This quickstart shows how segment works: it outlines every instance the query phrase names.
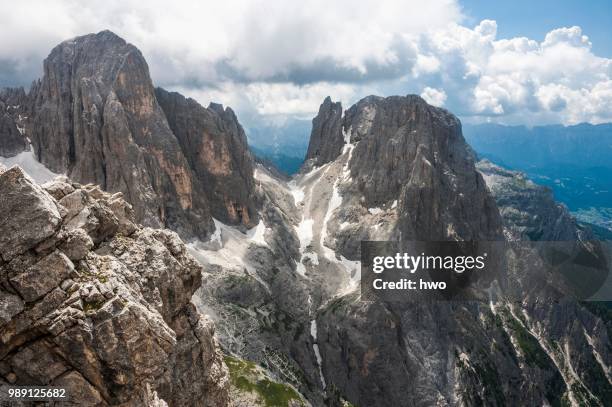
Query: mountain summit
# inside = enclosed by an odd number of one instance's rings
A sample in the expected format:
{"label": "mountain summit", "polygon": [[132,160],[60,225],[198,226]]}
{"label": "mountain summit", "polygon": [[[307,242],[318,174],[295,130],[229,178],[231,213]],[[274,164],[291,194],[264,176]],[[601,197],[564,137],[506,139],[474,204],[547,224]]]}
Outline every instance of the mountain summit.
{"label": "mountain summit", "polygon": [[253,197],[252,160],[246,144],[246,136],[232,111],[213,106],[207,109],[190,99],[153,87],[146,61],[139,50],[110,31],[104,31],[65,41],[53,49],[44,63],[44,77],[33,84],[24,111],[29,116],[26,126],[36,158],[53,172],[65,174],[75,181],[96,184],[111,192],[122,192],[134,208],[137,220],[147,225],[171,227],[185,237],[206,237],[214,231],[212,216],[230,224],[253,226],[257,220]]}

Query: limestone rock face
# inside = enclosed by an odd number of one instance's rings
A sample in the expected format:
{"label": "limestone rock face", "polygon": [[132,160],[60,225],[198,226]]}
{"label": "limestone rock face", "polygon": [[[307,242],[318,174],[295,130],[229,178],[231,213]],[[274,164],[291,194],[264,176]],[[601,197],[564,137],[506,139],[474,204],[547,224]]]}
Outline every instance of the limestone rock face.
{"label": "limestone rock face", "polygon": [[24,130],[23,123],[26,119],[25,113],[23,113],[27,107],[28,100],[23,88],[6,88],[0,90],[0,156],[5,157],[12,157],[27,149],[27,142],[23,134]]}
{"label": "limestone rock face", "polygon": [[228,373],[215,337],[212,321],[197,312],[190,299],[201,283],[201,267],[187,252],[185,246],[174,232],[139,227],[135,224],[132,208],[117,194],[104,193],[98,186],[85,186],[60,179],[39,188],[17,166],[0,173],[0,225],[2,232],[0,246],[0,385],[47,385],[65,387],[75,405],[117,405],[136,406],[151,405],[192,406],[196,400],[199,406],[227,406],[229,384]]}
{"label": "limestone rock face", "polygon": [[461,124],[456,116],[445,110],[428,104],[418,96],[411,95],[404,97],[367,97],[347,110],[343,124],[345,131],[350,133],[350,143],[356,143],[349,165],[350,175],[359,192],[363,194],[367,207],[379,207],[384,204],[391,205],[398,198],[398,210],[401,214],[398,225],[404,239],[442,239],[461,240],[484,239],[495,240],[501,236],[501,220],[494,201],[488,192],[481,176],[475,171],[473,158],[461,133]]}
{"label": "limestone rock face", "polygon": [[30,94],[33,114],[30,136],[36,157],[52,171],[66,174],[75,181],[100,185],[105,191],[122,192],[133,206],[136,218],[140,222],[153,227],[168,226],[185,236],[205,236],[214,229],[205,193],[194,176],[176,138],[170,129],[164,114],[157,101],[146,62],[138,49],[109,31],[105,31],[66,41],[54,48],[44,64],[44,77],[34,84]]}
{"label": "limestone rock face", "polygon": [[177,138],[194,173],[195,180],[202,183],[202,188],[209,198],[210,210],[214,217],[228,224],[242,224],[249,227],[255,225],[257,217],[254,193],[253,164],[248,148],[246,136],[233,111],[218,104],[211,104],[207,109],[191,99],[174,92],[169,92],[161,88],[156,88],[156,96],[168,120],[170,127]]}
{"label": "limestone rock face", "polygon": [[[232,110],[213,105],[206,109],[191,99],[153,87],[146,61],[138,49],[108,30],[67,40],[54,48],[44,63],[44,77],[34,83],[25,104],[29,118],[23,127],[26,136],[30,138],[36,157],[53,172],[65,174],[77,182],[97,184],[109,192],[121,192],[132,205],[138,222],[153,227],[169,227],[184,237],[205,239],[214,231],[213,216],[229,224],[251,227],[257,223],[256,203],[253,198],[253,176],[252,159],[247,147],[245,134]],[[4,145],[12,151],[21,149],[6,135]]]}
{"label": "limestone rock face", "polygon": [[[288,217],[274,221],[275,228],[265,232],[266,247],[250,247],[234,272],[221,254],[235,243],[232,235],[222,234],[220,260],[206,267],[211,276],[203,286],[204,304],[222,313],[227,302],[240,309],[244,319],[228,324],[219,319],[224,345],[264,364],[280,352],[277,365],[299,369],[309,384],[285,375],[315,405],[344,405],[344,399],[355,405],[379,406],[420,405],[604,405],[610,393],[609,320],[568,296],[560,289],[544,289],[548,275],[530,267],[510,267],[508,273],[527,295],[515,301],[492,295],[503,289],[488,281],[474,287],[482,302],[435,302],[418,300],[402,302],[367,301],[361,296],[359,284],[359,240],[511,240],[517,238],[535,238],[580,239],[582,232],[544,190],[525,184],[499,194],[489,183],[489,175],[476,167],[474,155],[462,137],[460,121],[447,111],[428,105],[418,96],[365,98],[343,113],[326,99],[315,122],[309,158],[301,172],[286,185],[259,166],[255,172],[268,208],[275,207]],[[295,237],[281,239],[279,223],[294,225]],[[275,259],[294,257],[296,267],[274,263]],[[602,247],[585,243],[600,261]],[[268,354],[259,355],[253,344],[264,342]],[[538,251],[529,251],[527,265],[540,257]],[[249,339],[240,344],[240,332],[249,331]],[[266,318],[257,316],[264,303]]]}
{"label": "limestone rock face", "polygon": [[348,259],[358,260],[359,240],[498,240],[502,238],[502,219],[481,175],[476,171],[474,157],[461,132],[461,124],[456,116],[443,109],[432,106],[416,95],[385,97],[369,96],[361,100],[342,114],[342,107],[326,99],[321,106],[319,115],[315,118],[310,152],[318,151],[320,155],[311,155],[305,164],[303,172],[318,168],[325,172],[327,177],[340,171],[334,187],[343,202],[332,215],[326,231],[334,237],[328,243]]}
{"label": "limestone rock face", "polygon": [[332,102],[331,98],[327,97],[320,107],[318,114],[312,121],[313,125],[309,144],[306,156],[306,160],[314,160],[315,165],[322,165],[335,159],[339,156],[342,150],[343,143],[342,122],[342,106],[340,102]]}

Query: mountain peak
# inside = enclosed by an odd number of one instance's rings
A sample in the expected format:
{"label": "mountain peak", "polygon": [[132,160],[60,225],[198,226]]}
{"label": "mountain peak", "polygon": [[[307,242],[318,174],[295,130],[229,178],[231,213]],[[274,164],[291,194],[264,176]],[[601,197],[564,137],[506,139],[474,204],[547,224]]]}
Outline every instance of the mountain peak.
{"label": "mountain peak", "polygon": [[314,159],[315,165],[322,165],[335,159],[340,153],[343,145],[342,128],[342,106],[340,102],[333,102],[328,95],[324,100],[320,107],[317,115],[312,122],[312,128],[310,140],[305,160]]}
{"label": "mountain peak", "polygon": [[96,41],[109,43],[113,43],[119,45],[124,45],[128,44],[124,39],[112,31],[107,29],[95,33],[91,33],[74,37],[70,39],[66,40],[59,44],[59,46],[78,43],[82,43]]}
{"label": "mountain peak", "polygon": [[[395,131],[411,122],[418,123],[425,123],[431,120],[444,126],[455,127],[460,127],[460,123],[458,118],[444,109],[430,105],[418,95],[411,94],[404,96],[393,96],[383,97],[375,95],[370,95],[363,98],[346,110],[343,115],[341,102],[333,102],[329,96],[325,98],[319,109],[318,115],[313,119],[313,126],[306,159],[317,165],[322,165],[333,160],[339,156],[346,142],[355,142],[369,136],[377,136],[379,128],[391,126]],[[350,129],[351,133],[349,139],[345,137]]]}
{"label": "mountain peak", "polygon": [[[146,60],[137,48],[109,30],[66,40],[54,48],[44,62],[44,76],[31,89],[32,118],[26,133],[31,140],[37,158],[52,171],[66,174],[77,182],[98,184],[105,190],[125,193],[127,199],[134,207],[137,220],[147,226],[172,228],[185,237],[205,238],[215,229],[211,216],[228,223],[249,226],[257,217],[251,195],[253,191],[252,166],[243,130],[231,109],[213,103],[208,110],[192,100],[154,88]],[[160,107],[160,97],[168,103]],[[232,184],[232,192],[223,186]],[[222,177],[226,183],[218,182]]]}

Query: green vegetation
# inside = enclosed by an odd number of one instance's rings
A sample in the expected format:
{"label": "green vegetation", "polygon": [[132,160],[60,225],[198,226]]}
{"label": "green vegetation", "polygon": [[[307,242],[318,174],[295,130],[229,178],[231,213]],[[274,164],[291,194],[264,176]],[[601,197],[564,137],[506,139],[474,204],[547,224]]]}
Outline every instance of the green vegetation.
{"label": "green vegetation", "polygon": [[507,322],[508,327],[512,330],[519,347],[524,356],[526,363],[531,366],[536,366],[542,369],[547,370],[552,368],[552,362],[548,356],[541,347],[537,340],[523,327],[523,325],[516,320],[510,315],[508,315]]}
{"label": "green vegetation", "polygon": [[544,350],[538,341],[523,325],[511,315],[509,311],[505,310],[502,312],[506,320],[507,326],[512,332],[514,337],[527,365],[538,368],[549,373],[545,383],[545,397],[554,407],[561,406],[563,402],[562,397],[566,389],[565,383],[559,372],[550,357]]}
{"label": "green vegetation", "polygon": [[106,300],[100,300],[102,301],[84,303],[83,306],[83,310],[86,314],[90,312],[95,311],[99,309],[105,304]]}
{"label": "green vegetation", "polygon": [[339,298],[332,300],[329,304],[327,308],[327,310],[333,313],[335,313],[344,306],[346,305],[345,299],[343,297],[339,297]]}
{"label": "green vegetation", "polygon": [[242,275],[230,274],[224,278],[224,282],[228,288],[232,288],[244,286],[249,284],[253,278],[251,276],[247,275]]}
{"label": "green vegetation", "polygon": [[292,401],[303,406],[306,406],[299,394],[291,386],[273,381],[266,377],[261,368],[260,368],[252,362],[240,359],[230,356],[225,356],[225,362],[229,369],[232,386],[240,392],[254,393],[263,405],[261,406],[272,407],[280,407],[289,406]]}
{"label": "green vegetation", "polygon": [[99,282],[104,283],[108,282],[108,275],[105,274],[99,271],[92,271],[87,267],[78,266],[77,269],[79,276],[78,280],[83,282],[87,281],[91,281],[93,279],[97,279]]}

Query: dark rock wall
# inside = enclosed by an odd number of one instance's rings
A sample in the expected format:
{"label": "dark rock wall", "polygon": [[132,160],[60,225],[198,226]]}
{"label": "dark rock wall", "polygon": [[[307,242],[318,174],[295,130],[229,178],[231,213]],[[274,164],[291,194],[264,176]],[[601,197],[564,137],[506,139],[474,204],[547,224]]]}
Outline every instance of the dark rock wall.
{"label": "dark rock wall", "polygon": [[27,149],[28,146],[26,138],[21,134],[20,127],[23,131],[24,112],[28,100],[23,88],[6,88],[0,90],[0,156],[5,157],[12,157]]}
{"label": "dark rock wall", "polygon": [[320,107],[318,115],[312,120],[312,130],[309,144],[305,160],[312,160],[315,165],[321,165],[334,160],[340,155],[343,145],[342,122],[342,106],[340,102],[332,102],[328,96]]}
{"label": "dark rock wall", "polygon": [[156,88],[156,96],[167,118],[171,129],[177,138],[194,173],[196,180],[202,180],[202,187],[208,197],[212,215],[225,223],[251,225],[257,217],[253,192],[254,187],[252,158],[249,152],[245,133],[232,110],[215,104],[205,108],[192,99],[183,96],[175,92],[169,92],[161,88]]}

